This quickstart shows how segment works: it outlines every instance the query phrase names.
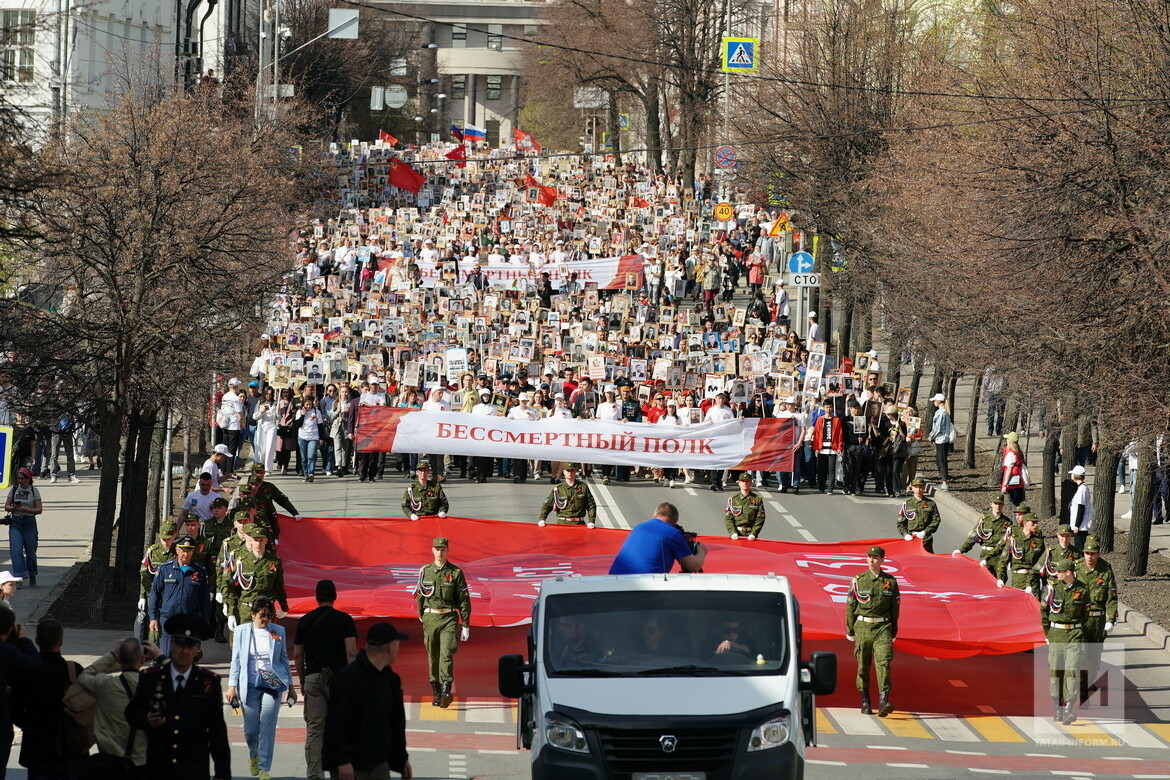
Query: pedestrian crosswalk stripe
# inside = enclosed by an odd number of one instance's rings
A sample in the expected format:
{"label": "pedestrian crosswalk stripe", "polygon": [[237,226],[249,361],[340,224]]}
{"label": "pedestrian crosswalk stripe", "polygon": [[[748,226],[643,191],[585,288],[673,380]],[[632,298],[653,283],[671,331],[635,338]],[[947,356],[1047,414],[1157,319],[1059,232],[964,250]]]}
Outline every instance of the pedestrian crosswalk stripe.
{"label": "pedestrian crosswalk stripe", "polygon": [[850,735],[884,736],[885,732],[878,723],[878,719],[874,716],[868,715],[863,715],[856,711],[839,708],[829,708],[828,713],[839,726],[842,733]]}
{"label": "pedestrian crosswalk stripe", "polygon": [[1161,749],[1165,747],[1164,743],[1137,724],[1125,721],[1107,721],[1103,720],[1098,722],[1100,726],[1130,747],[1141,748]]}
{"label": "pedestrian crosswalk stripe", "polygon": [[456,721],[460,720],[460,713],[462,708],[454,704],[446,709],[442,708],[436,707],[429,701],[424,701],[419,704],[419,720],[444,721]]}
{"label": "pedestrian crosswalk stripe", "polygon": [[907,738],[930,739],[934,737],[925,729],[914,716],[908,713],[895,712],[880,722],[896,737]]}
{"label": "pedestrian crosswalk stripe", "polygon": [[1028,741],[1015,730],[1009,723],[999,716],[971,716],[964,718],[964,722],[976,730],[988,742],[1015,742],[1022,743]]}
{"label": "pedestrian crosswalk stripe", "polygon": [[1041,742],[1053,744],[1061,744],[1067,742],[1067,738],[1050,717],[1032,716],[1008,716],[1009,720],[1027,737],[1034,742]]}
{"label": "pedestrian crosswalk stripe", "polygon": [[466,715],[465,720],[470,722],[491,723],[505,723],[505,711],[503,707],[495,706],[487,706],[483,705],[479,706],[475,703],[469,702],[465,708]]}
{"label": "pedestrian crosswalk stripe", "polygon": [[837,730],[832,724],[825,713],[823,708],[819,708],[815,711],[816,723],[816,730],[819,735],[827,735],[838,734]]}
{"label": "pedestrian crosswalk stripe", "polygon": [[1107,732],[1088,720],[1080,719],[1073,724],[1062,727],[1068,736],[1086,746],[1099,747],[1122,747],[1123,743],[1115,736]]}
{"label": "pedestrian crosswalk stripe", "polygon": [[1149,723],[1143,725],[1159,737],[1166,742],[1170,742],[1170,724],[1164,723]]}
{"label": "pedestrian crosswalk stripe", "polygon": [[976,742],[981,740],[961,719],[951,717],[938,717],[922,716],[921,721],[937,738],[950,742]]}

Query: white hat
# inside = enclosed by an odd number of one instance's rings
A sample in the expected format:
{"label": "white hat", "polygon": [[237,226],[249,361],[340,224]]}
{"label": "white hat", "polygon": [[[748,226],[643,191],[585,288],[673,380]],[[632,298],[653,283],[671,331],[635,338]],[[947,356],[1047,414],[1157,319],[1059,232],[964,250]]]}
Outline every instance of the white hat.
{"label": "white hat", "polygon": [[941,393],[937,393],[929,399],[931,402],[944,401],[946,400],[945,396]]}
{"label": "white hat", "polygon": [[604,392],[611,392],[616,393],[617,389],[616,385],[612,384],[607,384],[604,388]]}
{"label": "white hat", "polygon": [[530,401],[531,399],[528,393],[524,392],[519,394],[517,400],[522,401]]}
{"label": "white hat", "polygon": [[490,398],[492,394],[490,390],[485,389],[481,389],[480,394],[480,398]]}
{"label": "white hat", "polygon": [[22,578],[16,576],[9,571],[0,572],[0,585],[10,582],[21,582]]}
{"label": "white hat", "polygon": [[808,315],[808,318],[816,319],[817,317],[817,312],[815,311],[810,311]]}
{"label": "white hat", "polygon": [[229,447],[225,444],[220,443],[214,447],[214,452],[218,454],[227,455],[231,455],[231,451]]}
{"label": "white hat", "polygon": [[554,400],[557,399],[562,399],[562,401],[565,397],[563,393],[562,393],[557,392],[554,396]]}
{"label": "white hat", "polygon": [[1086,472],[1085,468],[1081,465],[1076,465],[1067,473],[1074,475],[1083,476]]}
{"label": "white hat", "polygon": [[367,382],[372,384],[376,383],[380,383],[380,378],[376,375],[371,374],[367,379]]}
{"label": "white hat", "polygon": [[867,354],[870,356],[875,358],[878,357],[878,351],[875,349],[870,349]]}
{"label": "white hat", "polygon": [[565,243],[564,240],[560,239],[558,239],[554,242],[554,246],[556,244],[563,244]]}
{"label": "white hat", "polygon": [[783,403],[790,404],[796,404],[797,400],[795,396],[789,396],[784,399]]}
{"label": "white hat", "polygon": [[242,384],[240,379],[234,377],[228,380],[228,386],[238,386]]}

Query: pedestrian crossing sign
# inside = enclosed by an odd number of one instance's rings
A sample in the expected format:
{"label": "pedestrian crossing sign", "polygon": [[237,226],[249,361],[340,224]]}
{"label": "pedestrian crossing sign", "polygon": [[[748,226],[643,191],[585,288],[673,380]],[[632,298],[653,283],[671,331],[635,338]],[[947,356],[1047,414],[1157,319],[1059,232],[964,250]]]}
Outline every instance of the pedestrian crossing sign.
{"label": "pedestrian crossing sign", "polygon": [[14,431],[12,427],[8,426],[0,426],[0,490],[7,488],[11,481],[11,476],[10,469],[12,461],[13,435]]}
{"label": "pedestrian crossing sign", "polygon": [[722,42],[722,71],[733,73],[751,73],[758,70],[759,38],[723,37]]}

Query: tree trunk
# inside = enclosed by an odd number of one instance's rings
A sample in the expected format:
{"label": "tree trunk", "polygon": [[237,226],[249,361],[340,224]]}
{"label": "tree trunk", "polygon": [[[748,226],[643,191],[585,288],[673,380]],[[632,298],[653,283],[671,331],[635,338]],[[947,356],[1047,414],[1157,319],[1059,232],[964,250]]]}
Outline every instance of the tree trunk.
{"label": "tree trunk", "polygon": [[110,591],[117,595],[124,594],[128,583],[134,579],[137,563],[144,547],[145,537],[143,530],[145,525],[148,469],[152,439],[157,420],[157,409],[146,412],[132,411],[127,431],[126,463],[123,479],[122,504],[118,522],[118,533],[115,548],[115,564],[110,583]]}
{"label": "tree trunk", "polygon": [[840,360],[851,355],[850,351],[852,336],[852,328],[855,306],[853,295],[846,294],[843,299],[841,316],[840,320],[841,328],[838,334],[838,366],[841,366]]}
{"label": "tree trunk", "polygon": [[110,571],[114,520],[118,502],[119,459],[121,424],[121,415],[110,402],[102,402],[97,405],[102,465],[92,540],[91,563],[90,561],[92,590],[87,601],[88,617],[94,622],[103,622]]}
{"label": "tree trunk", "polygon": [[1127,558],[1125,569],[1130,576],[1144,576],[1147,572],[1152,516],[1153,502],[1157,488],[1155,473],[1156,468],[1153,442],[1145,441],[1139,444],[1137,473],[1134,482],[1131,516],[1126,554]]}
{"label": "tree trunk", "polygon": [[1119,446],[1111,442],[1102,441],[1098,447],[1096,468],[1092,493],[1092,503],[1094,510],[1094,521],[1091,529],[1102,547],[1102,553],[1112,552],[1114,544],[1114,519],[1116,488],[1116,469],[1121,456]]}
{"label": "tree trunk", "polygon": [[148,456],[147,487],[146,502],[143,531],[144,540],[153,538],[157,533],[160,512],[164,470],[168,465],[163,463],[166,439],[166,425],[160,425],[155,427]]}
{"label": "tree trunk", "polygon": [[1041,493],[1039,511],[1041,517],[1050,517],[1057,514],[1055,486],[1056,482],[1056,461],[1058,452],[1061,429],[1058,425],[1054,424],[1049,426],[1042,454],[1042,460]]}
{"label": "tree trunk", "polygon": [[647,143],[647,162],[649,170],[656,175],[661,173],[663,169],[662,150],[662,124],[659,81],[653,78],[642,94],[642,99],[645,115],[645,124]]}
{"label": "tree trunk", "polygon": [[930,388],[930,395],[931,397],[942,392],[946,379],[947,372],[936,362],[933,369],[932,381]]}
{"label": "tree trunk", "polygon": [[983,380],[983,374],[981,373],[975,376],[969,416],[966,427],[965,458],[964,463],[965,467],[972,469],[976,467],[976,449],[975,445],[978,430],[979,404]]}
{"label": "tree trunk", "polygon": [[917,355],[913,357],[913,370],[911,386],[911,390],[910,405],[918,409],[920,416],[922,411],[919,407],[918,400],[920,384],[923,378],[923,359]]}

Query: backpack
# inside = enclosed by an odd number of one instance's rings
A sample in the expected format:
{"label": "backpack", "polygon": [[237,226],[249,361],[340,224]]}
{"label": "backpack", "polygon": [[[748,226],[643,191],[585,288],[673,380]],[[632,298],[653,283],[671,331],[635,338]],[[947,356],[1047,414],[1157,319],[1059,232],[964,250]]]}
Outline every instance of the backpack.
{"label": "backpack", "polygon": [[62,698],[62,708],[64,716],[60,722],[59,743],[62,756],[68,758],[86,756],[95,742],[94,725],[97,706],[97,699],[77,682],[75,663],[67,661],[67,666],[69,683]]}

